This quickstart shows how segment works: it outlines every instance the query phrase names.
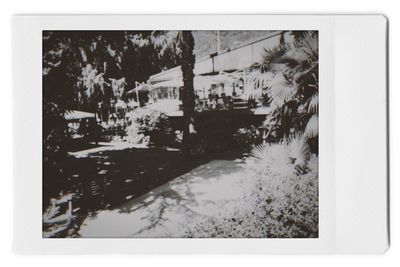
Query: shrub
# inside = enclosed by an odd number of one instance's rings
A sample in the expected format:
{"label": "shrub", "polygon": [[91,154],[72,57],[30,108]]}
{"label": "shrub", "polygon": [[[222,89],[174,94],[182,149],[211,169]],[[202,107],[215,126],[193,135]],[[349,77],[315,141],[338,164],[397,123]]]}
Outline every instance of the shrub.
{"label": "shrub", "polygon": [[64,115],[64,110],[58,105],[52,102],[44,100],[43,105],[43,130],[42,134],[43,154],[43,171],[44,171],[42,188],[43,194],[42,203],[44,207],[48,205],[50,198],[56,196],[59,192],[68,188],[69,184],[64,174],[65,163],[67,160],[67,156],[66,143],[67,139]]}
{"label": "shrub", "polygon": [[198,143],[201,144],[202,148],[205,152],[218,152],[227,150],[231,149],[234,144],[233,137],[233,133],[235,132],[234,125],[232,119],[219,113],[200,113],[197,119],[197,123],[196,127],[198,135]]}
{"label": "shrub", "polygon": [[105,124],[104,126],[98,125],[98,131],[101,132],[101,140],[108,141],[117,141],[124,140],[126,133],[127,130],[125,125],[121,124],[117,124],[111,123],[113,124]]}
{"label": "shrub", "polygon": [[173,137],[172,129],[169,125],[168,116],[165,114],[158,111],[153,110],[144,108],[138,108],[129,114],[129,124],[126,128],[126,132],[127,136],[125,137],[126,141],[136,144],[149,144],[150,142],[156,145],[166,145],[170,142]]}
{"label": "shrub", "polygon": [[236,143],[240,146],[249,146],[254,145],[260,142],[261,142],[261,137],[259,132],[256,127],[252,126],[248,127],[250,128],[240,128],[234,133],[233,137]]}
{"label": "shrub", "polygon": [[186,235],[190,237],[241,237],[294,238],[313,238],[318,237],[318,157],[313,154],[307,162],[307,173],[297,174],[295,165],[288,156],[287,145],[283,144],[260,147],[247,160],[247,165],[249,172],[241,187],[244,192],[245,198],[242,206],[237,206],[230,210],[224,210],[219,216],[206,219],[188,228]]}
{"label": "shrub", "polygon": [[206,112],[198,114],[196,127],[198,134],[198,139],[205,152],[221,152],[242,149],[245,147],[249,147],[262,142],[262,138],[256,126],[258,122],[249,121],[247,116],[240,116],[236,117],[230,116],[228,112],[224,112]]}

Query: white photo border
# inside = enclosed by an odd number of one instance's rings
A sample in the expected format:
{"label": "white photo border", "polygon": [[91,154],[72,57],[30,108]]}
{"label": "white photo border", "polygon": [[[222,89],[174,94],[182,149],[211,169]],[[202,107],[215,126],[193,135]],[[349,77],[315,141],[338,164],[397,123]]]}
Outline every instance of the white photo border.
{"label": "white photo border", "polygon": [[[13,17],[13,46],[14,184],[14,250],[21,253],[50,253],[54,254],[69,253],[223,253],[296,253],[381,252],[388,248],[387,200],[386,71],[386,19],[381,15],[360,16],[311,15],[21,15]],[[42,238],[42,30],[159,30],[319,30],[319,104],[319,237],[314,239],[233,239],[127,238],[123,239],[109,238],[52,239]],[[368,69],[366,59],[358,56],[372,48],[377,50],[367,60],[376,64]],[[366,27],[378,37],[364,44],[367,32],[356,27]],[[355,149],[351,140],[344,140],[343,130],[357,137]],[[361,145],[363,141],[369,144],[373,157],[369,157]],[[364,106],[373,101],[378,112],[373,113]],[[347,75],[351,66],[360,68],[354,76]],[[360,61],[348,63],[345,56],[354,56]],[[349,115],[340,109],[349,107],[355,114]],[[355,40],[345,50],[344,44],[349,41],[350,35]],[[365,205],[373,205],[373,212],[362,203],[367,199]],[[374,124],[372,132],[365,123]],[[361,166],[368,166],[367,170],[359,171]],[[361,84],[357,83],[361,76],[365,75]],[[358,102],[361,92],[364,102]],[[355,134],[369,129],[365,134]],[[371,138],[377,143],[366,142]],[[356,120],[349,123],[349,117]],[[362,225],[356,223],[364,220]],[[344,95],[350,90],[350,95]],[[359,188],[357,192],[350,191]],[[345,151],[350,147],[350,152]]]}

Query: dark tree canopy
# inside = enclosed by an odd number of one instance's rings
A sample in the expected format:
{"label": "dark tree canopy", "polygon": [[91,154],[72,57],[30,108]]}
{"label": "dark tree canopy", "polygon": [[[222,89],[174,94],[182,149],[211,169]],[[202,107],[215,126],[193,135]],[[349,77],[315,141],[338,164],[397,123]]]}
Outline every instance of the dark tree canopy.
{"label": "dark tree canopy", "polygon": [[42,46],[43,51],[42,58],[43,108],[43,166],[51,178],[43,182],[43,192],[48,194],[48,188],[57,189],[67,189],[66,182],[63,176],[63,161],[66,157],[65,142],[67,138],[66,122],[64,118],[65,111],[74,109],[96,113],[104,120],[108,120],[111,109],[111,102],[119,99],[127,100],[126,92],[135,87],[135,82],[144,82],[153,74],[165,69],[180,65],[180,55],[171,47],[160,45],[156,36],[165,34],[165,32],[156,32],[146,31],[142,32],[128,31],[43,31]]}

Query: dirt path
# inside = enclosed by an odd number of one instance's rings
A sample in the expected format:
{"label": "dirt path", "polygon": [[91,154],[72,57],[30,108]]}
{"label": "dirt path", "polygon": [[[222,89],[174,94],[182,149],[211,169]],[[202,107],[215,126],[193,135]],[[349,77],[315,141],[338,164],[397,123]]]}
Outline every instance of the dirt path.
{"label": "dirt path", "polygon": [[202,165],[183,175],[163,185],[156,188],[142,196],[127,202],[116,209],[100,211],[94,218],[86,218],[80,228],[79,233],[80,237],[184,237],[185,227],[208,217],[216,216],[222,211],[240,204],[243,199],[243,194],[241,190],[241,185],[246,176],[245,166],[240,158],[235,160],[214,160]]}

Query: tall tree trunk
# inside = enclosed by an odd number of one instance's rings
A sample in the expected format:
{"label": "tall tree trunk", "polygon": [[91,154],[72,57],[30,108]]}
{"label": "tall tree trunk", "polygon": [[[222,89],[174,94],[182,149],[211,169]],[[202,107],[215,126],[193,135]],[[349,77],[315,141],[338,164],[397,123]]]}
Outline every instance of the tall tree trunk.
{"label": "tall tree trunk", "polygon": [[194,135],[196,134],[195,127],[194,109],[195,105],[194,80],[194,73],[193,73],[195,61],[195,57],[193,52],[194,48],[194,39],[191,31],[182,31],[181,39],[182,59],[182,64],[181,66],[183,78],[183,93],[182,97],[183,109],[184,129],[183,134],[183,150],[185,154],[190,155],[193,149],[194,145]]}

